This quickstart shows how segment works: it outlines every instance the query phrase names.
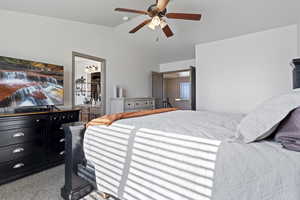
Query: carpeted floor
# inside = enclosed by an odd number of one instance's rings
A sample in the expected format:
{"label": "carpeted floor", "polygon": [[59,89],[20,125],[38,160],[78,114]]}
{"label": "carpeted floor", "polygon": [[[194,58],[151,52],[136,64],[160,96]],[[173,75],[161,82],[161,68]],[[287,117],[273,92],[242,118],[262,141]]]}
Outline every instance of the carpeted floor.
{"label": "carpeted floor", "polygon": [[10,183],[5,185],[0,186],[0,200],[63,200],[60,196],[60,190],[64,183],[64,164],[55,168],[30,176],[24,178]]}

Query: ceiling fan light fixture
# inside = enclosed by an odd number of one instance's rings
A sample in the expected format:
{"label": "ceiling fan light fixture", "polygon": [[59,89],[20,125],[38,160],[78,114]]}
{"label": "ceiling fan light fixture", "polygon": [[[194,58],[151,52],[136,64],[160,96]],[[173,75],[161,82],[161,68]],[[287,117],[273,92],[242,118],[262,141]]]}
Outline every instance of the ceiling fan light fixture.
{"label": "ceiling fan light fixture", "polygon": [[148,25],[149,28],[153,30],[157,29],[156,28],[156,27],[151,21]]}
{"label": "ceiling fan light fixture", "polygon": [[158,25],[159,27],[162,21],[159,16],[154,16],[156,17],[153,17],[151,21],[148,25],[149,28],[153,30],[155,30]]}
{"label": "ceiling fan light fixture", "polygon": [[154,26],[159,26],[161,22],[161,20],[159,16],[155,16],[155,18],[154,16],[151,22]]}

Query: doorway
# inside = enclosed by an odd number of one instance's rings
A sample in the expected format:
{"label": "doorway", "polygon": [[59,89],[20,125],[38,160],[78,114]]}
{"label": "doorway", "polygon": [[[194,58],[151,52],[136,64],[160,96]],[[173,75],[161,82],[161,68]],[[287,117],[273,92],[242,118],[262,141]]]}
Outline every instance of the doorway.
{"label": "doorway", "polygon": [[153,72],[152,77],[153,96],[156,102],[156,108],[161,108],[174,107],[178,108],[182,110],[196,110],[196,80],[195,82],[196,77],[195,68],[191,67],[190,69],[177,71],[159,73],[157,72]]}
{"label": "doorway", "polygon": [[105,59],[100,58],[80,53],[73,52],[72,57],[73,62],[72,83],[72,101],[73,107],[77,108],[81,110],[81,121],[87,122],[93,119],[101,116],[105,114],[106,110],[106,95],[105,86],[106,84],[105,79],[106,63]]}

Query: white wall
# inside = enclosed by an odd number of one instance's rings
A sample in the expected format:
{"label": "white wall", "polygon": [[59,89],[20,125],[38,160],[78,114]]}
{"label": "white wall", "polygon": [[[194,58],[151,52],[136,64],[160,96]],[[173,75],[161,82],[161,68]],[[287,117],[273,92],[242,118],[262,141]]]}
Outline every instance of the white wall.
{"label": "white wall", "polygon": [[297,56],[298,41],[297,40],[297,25],[290,26],[242,36],[230,39],[209,43],[196,45],[197,90],[197,109],[202,109],[231,112],[247,112],[251,110],[268,98],[275,95],[292,90],[292,70],[289,64],[292,58]]}
{"label": "white wall", "polygon": [[173,71],[189,69],[189,67],[194,66],[195,68],[196,63],[195,59],[190,59],[192,60],[187,60],[179,61],[168,63],[160,64],[160,72],[164,72]]}
{"label": "white wall", "polygon": [[145,48],[139,49],[130,42],[118,37],[117,33],[114,32],[113,29],[101,26],[86,24],[53,18],[32,15],[0,10],[1,37],[0,38],[0,55],[50,63],[64,65],[65,69],[65,105],[71,105],[72,51],[76,51],[82,53],[106,59],[107,61],[107,98],[111,97],[113,85],[119,85],[127,90],[127,95],[131,97],[140,96],[151,96],[151,71],[159,71],[156,55],[152,51]]}

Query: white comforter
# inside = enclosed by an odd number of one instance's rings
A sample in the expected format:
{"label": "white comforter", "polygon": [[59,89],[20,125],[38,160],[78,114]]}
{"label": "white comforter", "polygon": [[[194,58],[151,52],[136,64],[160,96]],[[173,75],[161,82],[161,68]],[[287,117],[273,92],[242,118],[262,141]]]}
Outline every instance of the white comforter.
{"label": "white comforter", "polygon": [[238,200],[300,200],[300,153],[293,152],[282,149],[280,145],[275,143],[266,141],[252,144],[229,143],[227,139],[233,136],[237,125],[241,119],[243,115],[232,115],[207,112],[178,111],[118,121],[111,126],[97,126],[88,128],[84,141],[84,148],[87,159],[95,166],[98,190],[108,193],[123,200]]}

